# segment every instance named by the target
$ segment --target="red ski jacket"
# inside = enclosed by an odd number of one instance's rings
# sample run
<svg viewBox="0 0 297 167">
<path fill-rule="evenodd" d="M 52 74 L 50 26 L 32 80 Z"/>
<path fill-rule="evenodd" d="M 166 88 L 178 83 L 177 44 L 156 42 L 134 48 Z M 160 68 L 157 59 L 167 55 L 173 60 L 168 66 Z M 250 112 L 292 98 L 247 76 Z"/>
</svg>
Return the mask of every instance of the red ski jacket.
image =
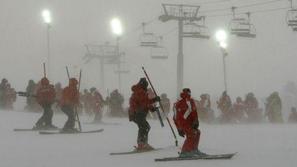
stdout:
<svg viewBox="0 0 297 167">
<path fill-rule="evenodd" d="M 182 93 L 181 95 L 182 99 L 175 103 L 174 108 L 174 115 L 173 119 L 176 125 L 177 129 L 183 129 L 187 127 L 191 127 L 195 124 L 198 123 L 198 116 L 197 109 L 195 103 L 195 101 L 191 98 L 186 96 Z"/>
<path fill-rule="evenodd" d="M 137 111 L 147 112 L 153 108 L 153 104 L 154 102 L 153 100 L 149 98 L 147 91 L 146 91 L 139 85 L 135 85 L 131 87 L 133 93 L 132 94 L 129 101 L 129 112 L 134 113 Z"/>
<path fill-rule="evenodd" d="M 56 95 L 55 90 L 53 85 L 49 85 L 45 86 L 40 86 L 37 91 L 36 96 L 37 94 L 37 101 L 40 105 L 44 105 L 51 104 L 55 102 L 55 97 Z"/>
</svg>

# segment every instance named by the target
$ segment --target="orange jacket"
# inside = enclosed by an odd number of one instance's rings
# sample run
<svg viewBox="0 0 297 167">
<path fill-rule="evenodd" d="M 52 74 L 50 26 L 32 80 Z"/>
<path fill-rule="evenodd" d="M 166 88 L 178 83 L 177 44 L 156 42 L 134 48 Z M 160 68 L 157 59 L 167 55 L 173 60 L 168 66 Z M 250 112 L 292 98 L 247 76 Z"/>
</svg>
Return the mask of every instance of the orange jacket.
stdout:
<svg viewBox="0 0 297 167">
<path fill-rule="evenodd" d="M 54 86 L 52 85 L 47 85 L 45 86 L 40 86 L 38 89 L 36 94 L 37 98 L 37 102 L 41 105 L 51 104 L 54 103 L 56 94 L 55 91 Z"/>
<path fill-rule="evenodd" d="M 67 86 L 69 87 L 64 88 L 62 93 L 62 97 L 60 103 L 61 106 L 69 106 L 73 107 L 77 105 L 79 105 L 79 93 L 76 87 L 71 87 Z"/>
</svg>

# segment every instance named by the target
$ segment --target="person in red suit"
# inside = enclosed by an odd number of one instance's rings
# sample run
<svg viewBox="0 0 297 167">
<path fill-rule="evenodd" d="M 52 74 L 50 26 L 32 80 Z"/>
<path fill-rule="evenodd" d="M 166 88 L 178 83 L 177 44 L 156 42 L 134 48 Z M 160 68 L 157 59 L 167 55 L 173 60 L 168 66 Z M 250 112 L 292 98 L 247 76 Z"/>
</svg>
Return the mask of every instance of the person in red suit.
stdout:
<svg viewBox="0 0 297 167">
<path fill-rule="evenodd" d="M 145 78 L 141 78 L 139 82 L 135 85 L 132 86 L 132 94 L 129 101 L 129 120 L 132 121 L 137 124 L 138 128 L 139 128 L 138 133 L 137 142 L 138 146 L 136 148 L 137 151 L 146 150 L 151 150 L 154 148 L 148 144 L 148 134 L 150 130 L 150 126 L 146 119 L 146 117 L 149 111 L 155 112 L 156 108 L 155 106 L 154 108 L 154 103 L 161 100 L 160 99 L 159 95 L 151 99 L 148 94 L 147 89 L 148 91 L 148 83 Z"/>
<path fill-rule="evenodd" d="M 53 85 L 49 84 L 49 80 L 45 77 L 40 80 L 41 85 L 38 89 L 36 94 L 36 98 L 38 103 L 43 109 L 44 111 L 42 116 L 36 123 L 34 128 L 40 129 L 47 128 L 58 128 L 52 124 L 53 111 L 51 107 L 55 100 L 56 95 L 55 90 Z"/>
<path fill-rule="evenodd" d="M 174 106 L 174 115 L 173 119 L 177 128 L 178 132 L 181 137 L 186 137 L 180 154 L 180 158 L 181 157 L 203 156 L 207 154 L 201 152 L 198 148 L 200 137 L 199 123 L 197 111 L 197 108 L 195 104 L 194 99 L 191 98 L 191 90 L 188 88 L 184 88 L 181 93 L 180 95 L 181 99 L 176 102 Z"/>
<path fill-rule="evenodd" d="M 73 131 L 77 131 L 77 129 L 75 129 L 75 107 L 78 107 L 79 105 L 79 92 L 77 87 L 78 85 L 78 81 L 74 78 L 70 78 L 69 81 L 69 85 L 63 89 L 61 101 L 60 102 L 61 110 L 67 115 L 68 119 L 65 124 L 62 130 L 63 131 L 67 131 L 71 132 Z"/>
</svg>

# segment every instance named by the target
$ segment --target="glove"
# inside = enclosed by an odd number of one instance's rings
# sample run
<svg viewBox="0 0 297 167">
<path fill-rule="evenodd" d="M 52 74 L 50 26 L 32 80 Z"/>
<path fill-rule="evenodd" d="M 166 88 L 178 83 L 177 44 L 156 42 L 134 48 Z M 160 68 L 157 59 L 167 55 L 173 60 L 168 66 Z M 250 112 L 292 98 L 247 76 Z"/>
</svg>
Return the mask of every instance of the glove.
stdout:
<svg viewBox="0 0 297 167">
<path fill-rule="evenodd" d="M 178 130 L 178 132 L 179 136 L 184 137 L 185 135 L 184 131 L 180 130 Z"/>
<path fill-rule="evenodd" d="M 153 100 L 153 102 L 160 102 L 161 100 L 159 96 L 157 96 L 151 100 Z"/>
<path fill-rule="evenodd" d="M 198 120 L 194 122 L 192 126 L 193 129 L 198 129 L 199 127 L 199 121 Z"/>
<path fill-rule="evenodd" d="M 152 107 L 151 112 L 154 112 L 158 110 L 160 108 L 156 107 Z"/>
</svg>

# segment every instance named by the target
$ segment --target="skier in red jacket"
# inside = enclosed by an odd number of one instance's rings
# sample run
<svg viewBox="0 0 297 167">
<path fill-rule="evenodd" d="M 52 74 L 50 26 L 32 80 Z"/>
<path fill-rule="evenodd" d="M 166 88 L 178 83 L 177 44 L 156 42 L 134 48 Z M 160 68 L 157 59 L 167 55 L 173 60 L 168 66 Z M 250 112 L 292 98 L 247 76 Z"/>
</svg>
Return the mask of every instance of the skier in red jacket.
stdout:
<svg viewBox="0 0 297 167">
<path fill-rule="evenodd" d="M 183 92 L 180 95 L 181 99 L 176 102 L 174 106 L 174 115 L 173 119 L 177 128 L 178 132 L 181 137 L 186 137 L 186 139 L 184 142 L 180 155 L 180 157 L 185 157 L 200 156 L 207 155 L 198 150 L 198 148 L 200 137 L 199 123 L 197 111 L 196 106 L 194 101 L 191 97 L 191 91 L 189 88 L 185 88 L 181 91 Z"/>
<path fill-rule="evenodd" d="M 148 135 L 150 128 L 150 126 L 146 119 L 146 117 L 148 113 L 148 111 L 155 111 L 156 109 L 153 104 L 158 101 L 160 101 L 160 97 L 158 96 L 152 99 L 149 98 L 147 90 L 148 84 L 148 83 L 145 78 L 141 78 L 137 85 L 132 86 L 132 92 L 133 92 L 130 98 L 129 105 L 130 103 L 129 110 L 129 120 L 135 122 L 139 128 L 138 133 L 137 141 L 138 145 L 136 148 L 137 151 L 145 150 L 149 150 L 154 149 L 148 143 Z"/>
<path fill-rule="evenodd" d="M 52 105 L 55 101 L 55 97 L 56 95 L 55 90 L 53 85 L 49 84 L 49 80 L 45 77 L 40 80 L 41 86 L 38 88 L 36 96 L 38 104 L 40 104 L 44 110 L 42 117 L 38 120 L 34 128 L 38 129 L 47 128 L 58 128 L 52 124 L 53 111 L 51 107 Z"/>
<path fill-rule="evenodd" d="M 68 119 L 64 125 L 63 129 L 62 130 L 66 132 L 77 132 L 77 129 L 75 129 L 75 109 L 78 105 L 79 106 L 80 101 L 79 100 L 79 92 L 77 87 L 78 85 L 78 81 L 74 78 L 70 78 L 69 81 L 69 85 L 63 89 L 62 96 L 61 100 L 60 101 L 61 110 L 67 115 Z"/>
</svg>

